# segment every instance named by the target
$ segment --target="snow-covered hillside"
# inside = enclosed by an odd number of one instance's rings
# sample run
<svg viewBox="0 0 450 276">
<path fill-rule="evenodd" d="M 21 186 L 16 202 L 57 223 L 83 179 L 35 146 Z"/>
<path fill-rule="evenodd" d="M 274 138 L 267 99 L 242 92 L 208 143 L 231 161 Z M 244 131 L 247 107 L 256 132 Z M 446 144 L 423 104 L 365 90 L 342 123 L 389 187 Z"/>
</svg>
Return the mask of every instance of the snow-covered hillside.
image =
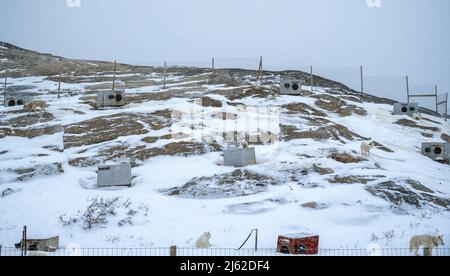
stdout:
<svg viewBox="0 0 450 276">
<path fill-rule="evenodd" d="M 9 91 L 30 92 L 50 105 L 46 112 L 27 113 L 20 107 L 0 107 L 0 194 L 0 243 L 10 247 L 21 239 L 22 226 L 27 225 L 30 236 L 42 238 L 59 235 L 63 247 L 74 243 L 84 247 L 194 247 L 196 239 L 205 231 L 211 231 L 213 247 L 234 248 L 240 245 L 252 228 L 260 229 L 260 247 L 274 248 L 279 234 L 306 232 L 320 234 L 322 248 L 364 248 L 374 242 L 386 247 L 408 248 L 411 235 L 442 233 L 446 241 L 450 240 L 450 167 L 421 156 L 421 142 L 450 140 L 450 125 L 441 118 L 426 113 L 420 122 L 405 116 L 393 116 L 391 101 L 352 92 L 341 84 L 316 77 L 317 87 L 311 93 L 306 73 L 299 72 L 267 72 L 262 85 L 258 85 L 251 70 L 217 70 L 214 78 L 209 70 L 193 68 L 169 68 L 166 89 L 162 88 L 162 69 L 118 65 L 117 87 L 126 90 L 128 105 L 120 108 L 96 109 L 95 104 L 95 90 L 111 88 L 112 65 L 104 62 L 71 61 L 62 58 L 42 55 L 2 44 L 0 48 L 1 77 L 7 65 L 12 75 L 8 80 Z M 129 160 L 133 164 L 131 188 L 96 189 L 96 164 Z M 233 145 L 227 137 L 240 142 L 246 137 L 256 149 L 257 164 L 240 169 L 223 166 L 222 150 Z M 104 223 L 88 226 L 82 220 L 83 213 L 94 199 L 109 201 L 115 212 L 107 215 Z M 302 96 L 280 96 L 273 90 L 282 76 L 305 79 Z M 372 157 L 363 157 L 360 152 L 360 144 L 376 141 Z M 56 93 L 59 66 L 64 68 L 61 99 Z"/>
</svg>

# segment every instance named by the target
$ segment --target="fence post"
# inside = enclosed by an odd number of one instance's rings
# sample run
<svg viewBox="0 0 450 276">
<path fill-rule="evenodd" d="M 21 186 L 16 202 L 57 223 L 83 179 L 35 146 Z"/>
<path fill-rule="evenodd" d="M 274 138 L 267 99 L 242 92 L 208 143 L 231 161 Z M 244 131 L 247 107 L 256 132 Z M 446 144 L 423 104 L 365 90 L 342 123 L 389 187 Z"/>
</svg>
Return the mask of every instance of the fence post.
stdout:
<svg viewBox="0 0 450 276">
<path fill-rule="evenodd" d="M 423 251 L 423 253 L 425 257 L 429 257 L 432 256 L 432 249 L 428 248 L 424 248 Z"/>
<path fill-rule="evenodd" d="M 407 97 L 407 102 L 409 105 L 410 101 L 410 97 L 409 82 L 409 78 L 410 77 L 406 76 L 406 81 Z"/>
<path fill-rule="evenodd" d="M 260 78 L 261 82 L 261 86 L 263 83 L 263 57 L 261 56 L 260 58 L 259 67 L 257 75 L 257 82 Z"/>
<path fill-rule="evenodd" d="M 360 70 L 361 84 L 361 93 L 364 94 L 364 83 L 363 70 L 363 66 L 360 66 Z"/>
<path fill-rule="evenodd" d="M 0 244 L 0 258 L 2 255 L 2 244 Z"/>
<path fill-rule="evenodd" d="M 436 113 L 439 113 L 438 102 L 438 87 L 439 86 L 435 85 L 435 92 L 436 108 Z"/>
<path fill-rule="evenodd" d="M 448 119 L 448 93 L 446 93 L 446 108 L 445 117 L 445 121 L 449 120 Z"/>
<path fill-rule="evenodd" d="M 212 76 L 216 75 L 215 74 L 215 59 L 213 56 L 212 61 Z"/>
<path fill-rule="evenodd" d="M 60 66 L 59 72 L 58 85 L 58 99 L 60 98 L 61 82 L 62 67 Z"/>
<path fill-rule="evenodd" d="M 310 69 L 310 80 L 311 88 L 311 92 L 313 92 L 314 85 L 313 82 L 313 67 L 311 64 Z"/>
<path fill-rule="evenodd" d="M 7 102 L 7 84 L 8 72 L 8 68 L 6 68 L 5 71 L 5 75 L 4 90 L 4 106 L 8 105 L 6 104 Z"/>
<path fill-rule="evenodd" d="M 255 229 L 255 251 L 258 251 L 258 229 Z"/>
<path fill-rule="evenodd" d="M 27 226 L 24 226 L 22 234 L 22 242 L 21 246 L 22 251 L 21 256 L 26 256 L 27 254 Z"/>
<path fill-rule="evenodd" d="M 164 65 L 163 78 L 163 89 L 166 89 L 166 83 L 167 67 L 167 63 L 168 62 L 164 61 Z"/>
<path fill-rule="evenodd" d="M 116 69 L 117 63 L 115 59 L 114 63 L 114 67 L 113 78 L 113 85 L 112 90 L 115 91 L 116 74 Z"/>
<path fill-rule="evenodd" d="M 174 257 L 172 256 L 177 256 L 177 246 L 171 246 L 170 249 L 170 256 Z"/>
</svg>

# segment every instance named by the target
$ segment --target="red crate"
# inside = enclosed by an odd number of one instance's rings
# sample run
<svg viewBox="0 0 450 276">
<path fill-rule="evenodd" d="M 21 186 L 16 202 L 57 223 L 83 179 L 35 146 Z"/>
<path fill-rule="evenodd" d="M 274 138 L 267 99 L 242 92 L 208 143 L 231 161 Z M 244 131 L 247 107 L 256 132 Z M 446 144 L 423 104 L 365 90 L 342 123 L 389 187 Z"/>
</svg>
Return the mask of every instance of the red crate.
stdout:
<svg viewBox="0 0 450 276">
<path fill-rule="evenodd" d="M 308 234 L 304 233 L 299 233 L 301 234 L 296 234 L 282 235 L 278 237 L 277 252 L 285 254 L 300 255 L 317 255 L 319 250 L 319 236 L 317 235 Z"/>
</svg>

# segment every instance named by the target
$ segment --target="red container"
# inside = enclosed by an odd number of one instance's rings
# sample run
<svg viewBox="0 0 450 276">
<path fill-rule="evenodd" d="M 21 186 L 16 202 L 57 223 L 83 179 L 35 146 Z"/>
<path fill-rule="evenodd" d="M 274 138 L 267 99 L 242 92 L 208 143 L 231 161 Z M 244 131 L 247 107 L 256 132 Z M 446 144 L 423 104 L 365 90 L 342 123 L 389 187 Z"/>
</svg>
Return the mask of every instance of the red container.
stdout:
<svg viewBox="0 0 450 276">
<path fill-rule="evenodd" d="M 296 234 L 283 235 L 278 237 L 277 252 L 285 254 L 300 255 L 317 255 L 319 251 L 319 236 L 317 235 L 308 234 L 304 233 Z"/>
</svg>

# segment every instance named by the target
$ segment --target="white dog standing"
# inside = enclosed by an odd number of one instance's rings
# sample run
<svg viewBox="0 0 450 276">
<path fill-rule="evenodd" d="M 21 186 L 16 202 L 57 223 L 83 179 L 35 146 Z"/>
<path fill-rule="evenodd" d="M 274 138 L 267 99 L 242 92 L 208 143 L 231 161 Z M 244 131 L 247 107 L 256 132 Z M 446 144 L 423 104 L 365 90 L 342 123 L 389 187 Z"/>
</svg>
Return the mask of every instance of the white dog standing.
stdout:
<svg viewBox="0 0 450 276">
<path fill-rule="evenodd" d="M 371 151 L 374 147 L 374 145 L 372 144 L 368 144 L 364 142 L 362 142 L 361 145 L 361 152 L 363 156 L 369 157 L 371 155 Z"/>
<path fill-rule="evenodd" d="M 206 232 L 200 236 L 196 243 L 197 248 L 206 249 L 210 248 L 211 246 L 210 242 L 211 236 L 210 232 Z"/>
<path fill-rule="evenodd" d="M 443 236 L 420 235 L 421 236 L 414 236 L 410 241 L 410 253 L 414 252 L 416 256 L 419 256 L 419 250 L 421 246 L 424 248 L 424 255 L 427 256 L 431 256 L 432 250 L 437 247 L 442 245 L 443 247 L 444 243 Z"/>
</svg>

